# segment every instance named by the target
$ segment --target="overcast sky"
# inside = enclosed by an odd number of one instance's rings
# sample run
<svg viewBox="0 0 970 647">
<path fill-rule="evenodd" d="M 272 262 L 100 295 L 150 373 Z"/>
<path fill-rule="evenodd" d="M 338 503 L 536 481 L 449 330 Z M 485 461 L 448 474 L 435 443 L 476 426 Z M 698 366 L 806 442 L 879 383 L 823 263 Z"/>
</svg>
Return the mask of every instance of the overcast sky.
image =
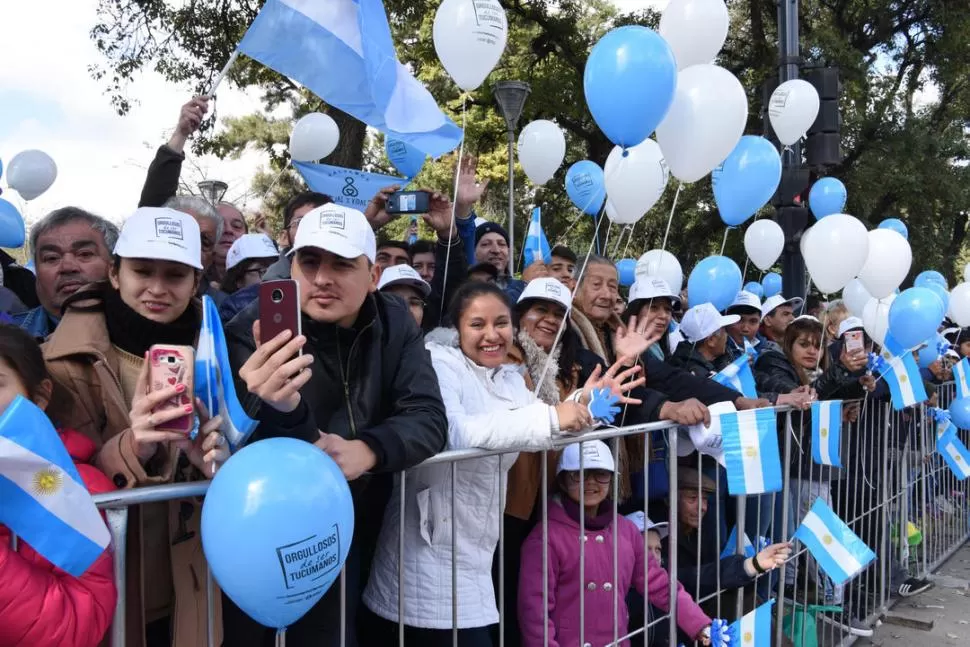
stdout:
<svg viewBox="0 0 970 647">
<path fill-rule="evenodd" d="M 11 190 L 3 196 L 15 203 L 30 222 L 58 207 L 78 205 L 117 222 L 131 213 L 137 203 L 144 176 L 155 149 L 169 138 L 181 106 L 192 92 L 189 85 L 170 84 L 154 73 L 141 74 L 128 90 L 134 106 L 126 117 L 117 116 L 104 92 L 104 85 L 90 78 L 88 65 L 104 62 L 87 34 L 96 21 L 97 0 L 32 0 L 28 2 L 5 2 L 0 29 L 0 158 L 5 164 L 19 151 L 35 148 L 51 154 L 58 166 L 58 177 L 51 189 L 31 203 L 25 203 Z M 195 160 L 209 178 L 226 180 L 231 186 L 227 198 L 238 199 L 247 192 L 252 173 L 264 160 L 262 155 L 251 152 L 238 161 L 207 157 Z M 243 93 L 225 84 L 219 89 L 219 116 L 245 115 L 261 108 L 257 91 Z M 665 6 L 668 0 L 613 0 L 623 11 L 647 6 Z M 258 199 L 250 199 L 245 207 L 258 208 Z M 0 178 L 0 186 L 6 186 L 5 178 Z"/>
</svg>

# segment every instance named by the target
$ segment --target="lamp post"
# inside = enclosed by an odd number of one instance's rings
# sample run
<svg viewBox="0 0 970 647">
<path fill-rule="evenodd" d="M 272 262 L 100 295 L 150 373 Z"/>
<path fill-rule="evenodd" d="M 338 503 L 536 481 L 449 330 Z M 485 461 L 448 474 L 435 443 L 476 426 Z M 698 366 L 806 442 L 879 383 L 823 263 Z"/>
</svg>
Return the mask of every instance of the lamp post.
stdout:
<svg viewBox="0 0 970 647">
<path fill-rule="evenodd" d="M 229 186 L 225 182 L 218 180 L 204 180 L 198 183 L 198 188 L 202 196 L 214 207 L 221 202 Z"/>
<path fill-rule="evenodd" d="M 506 123 L 508 142 L 509 171 L 508 182 L 508 227 L 510 252 L 509 257 L 509 275 L 513 276 L 515 259 L 514 232 L 514 157 L 515 131 L 523 110 L 525 102 L 531 91 L 529 84 L 521 81 L 501 81 L 494 84 L 493 89 L 493 94 L 500 112 Z"/>
</svg>

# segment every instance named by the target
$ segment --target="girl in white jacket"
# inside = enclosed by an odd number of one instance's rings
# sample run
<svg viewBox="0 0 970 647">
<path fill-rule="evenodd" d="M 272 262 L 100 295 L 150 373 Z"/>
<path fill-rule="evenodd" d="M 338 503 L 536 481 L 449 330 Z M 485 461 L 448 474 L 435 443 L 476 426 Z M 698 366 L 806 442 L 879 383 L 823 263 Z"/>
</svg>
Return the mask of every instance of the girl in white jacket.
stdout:
<svg viewBox="0 0 970 647">
<path fill-rule="evenodd" d="M 385 517 L 364 600 L 367 607 L 387 623 L 388 645 L 397 640 L 397 621 L 404 622 L 406 644 L 427 647 L 452 644 L 452 628 L 456 619 L 461 647 L 490 647 L 489 627 L 499 621 L 491 573 L 493 555 L 499 538 L 500 504 L 506 485 L 506 474 L 518 455 L 513 453 L 416 468 L 406 474 L 404 486 L 404 515 L 401 519 L 401 482 L 398 476 Z M 503 291 L 493 284 L 468 283 L 456 292 L 449 313 L 458 330 L 430 333 L 427 342 L 449 419 L 448 449 L 482 448 L 487 449 L 519 448 L 537 451 L 550 448 L 553 436 L 561 432 L 580 432 L 593 424 L 587 408 L 580 403 L 582 392 L 554 407 L 537 400 L 526 385 L 519 367 L 505 363 L 514 338 L 511 308 Z M 403 525 L 404 540 L 403 569 L 403 617 L 399 617 L 399 534 Z M 457 613 L 453 615 L 453 599 L 457 601 Z M 453 572 L 453 545 L 457 563 Z"/>
</svg>

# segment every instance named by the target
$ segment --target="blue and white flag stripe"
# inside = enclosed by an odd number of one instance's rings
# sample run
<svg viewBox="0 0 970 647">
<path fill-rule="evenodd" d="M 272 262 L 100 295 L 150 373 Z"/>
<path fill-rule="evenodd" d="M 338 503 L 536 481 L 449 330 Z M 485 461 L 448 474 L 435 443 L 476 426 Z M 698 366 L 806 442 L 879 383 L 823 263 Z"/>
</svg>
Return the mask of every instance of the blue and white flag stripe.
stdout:
<svg viewBox="0 0 970 647">
<path fill-rule="evenodd" d="M 770 540 L 765 537 L 760 537 L 756 548 L 745 532 L 743 535 L 742 540 L 743 546 L 743 555 L 747 558 L 754 557 L 757 551 L 762 550 L 770 544 Z M 721 555 L 722 559 L 737 554 L 737 537 L 738 529 L 736 524 L 732 529 Z"/>
<path fill-rule="evenodd" d="M 840 451 L 842 416 L 842 400 L 818 401 L 812 403 L 812 453 L 813 459 L 816 464 L 832 466 L 841 468 Z"/>
<path fill-rule="evenodd" d="M 430 93 L 397 59 L 384 7 L 381 0 L 267 0 L 238 46 L 239 51 L 307 87 L 327 103 L 355 117 L 366 124 L 433 157 L 438 157 L 457 148 L 462 136 L 462 130 L 443 114 Z"/>
<path fill-rule="evenodd" d="M 750 358 L 747 352 L 739 357 L 721 371 L 711 378 L 716 382 L 722 385 L 742 393 L 745 397 L 752 398 L 758 398 L 755 381 L 750 362 Z"/>
<path fill-rule="evenodd" d="M 533 210 L 524 245 L 524 265 L 527 267 L 537 262 L 546 263 L 551 263 L 551 250 L 541 225 L 541 212 L 540 207 L 535 207 Z"/>
<path fill-rule="evenodd" d="M 45 413 L 19 395 L 0 418 L 0 521 L 56 566 L 79 578 L 110 544 L 110 534 L 71 458 Z"/>
<path fill-rule="evenodd" d="M 814 557 L 822 569 L 835 584 L 842 585 L 860 572 L 877 556 L 831 509 L 823 500 L 818 498 L 793 536 L 802 542 Z"/>
<path fill-rule="evenodd" d="M 772 599 L 731 624 L 731 638 L 730 647 L 770 647 L 772 643 L 772 607 L 775 601 Z"/>
<path fill-rule="evenodd" d="M 783 482 L 781 464 L 779 454 L 775 412 L 769 409 L 757 409 L 734 413 L 722 414 L 720 418 L 725 450 L 725 457 L 729 491 L 733 496 L 781 491 Z"/>
<path fill-rule="evenodd" d="M 895 410 L 901 410 L 915 405 L 928 399 L 917 364 L 911 353 L 902 348 L 888 333 L 885 340 L 882 356 L 889 366 L 880 376 L 885 379 L 890 390 L 892 403 Z"/>
<path fill-rule="evenodd" d="M 970 359 L 965 357 L 953 366 L 953 374 L 957 392 L 957 399 L 970 396 L 970 382 L 968 382 L 968 376 L 970 376 Z"/>
<path fill-rule="evenodd" d="M 959 437 L 955 426 L 950 423 L 949 428 L 937 439 L 937 450 L 959 481 L 970 477 L 970 451 Z"/>
</svg>

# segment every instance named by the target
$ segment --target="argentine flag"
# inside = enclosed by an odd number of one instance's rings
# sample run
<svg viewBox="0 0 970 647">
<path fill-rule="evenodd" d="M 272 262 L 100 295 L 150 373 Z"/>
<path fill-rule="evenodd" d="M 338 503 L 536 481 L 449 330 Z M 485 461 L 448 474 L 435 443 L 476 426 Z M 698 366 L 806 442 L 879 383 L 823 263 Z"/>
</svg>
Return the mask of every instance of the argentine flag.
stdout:
<svg viewBox="0 0 970 647">
<path fill-rule="evenodd" d="M 831 509 L 822 499 L 817 499 L 793 536 L 802 542 L 814 557 L 824 572 L 837 585 L 842 585 L 859 573 L 876 558 L 875 554 Z"/>
<path fill-rule="evenodd" d="M 194 395 L 200 399 L 209 411 L 210 416 L 222 415 L 221 431 L 229 443 L 230 449 L 234 452 L 243 445 L 259 423 L 248 416 L 238 400 L 233 381 L 233 373 L 229 363 L 227 344 L 216 304 L 209 296 L 203 296 L 203 320 L 199 335 L 198 345 L 195 358 Z"/>
<path fill-rule="evenodd" d="M 539 262 L 547 264 L 551 263 L 551 250 L 547 239 L 541 226 L 541 215 L 539 207 L 534 207 L 524 244 L 524 266 L 528 267 L 533 264 Z"/>
<path fill-rule="evenodd" d="M 920 375 L 918 366 L 911 352 L 904 349 L 887 333 L 882 351 L 882 357 L 886 362 L 887 366 L 883 371 L 880 377 L 886 380 L 890 390 L 893 407 L 898 411 L 926 401 L 928 397 Z"/>
<path fill-rule="evenodd" d="M 758 409 L 720 415 L 720 421 L 724 443 L 726 468 L 728 479 L 729 493 L 733 496 L 756 494 L 781 491 L 783 483 L 781 465 L 779 454 L 775 412 L 770 409 Z"/>
<path fill-rule="evenodd" d="M 239 51 L 308 88 L 327 103 L 355 117 L 366 124 L 435 158 L 456 148 L 462 137 L 462 131 L 442 113 L 429 91 L 397 59 L 384 7 L 380 0 L 267 0 L 238 46 Z"/>
<path fill-rule="evenodd" d="M 965 480 L 970 474 L 970 451 L 958 436 L 956 428 L 951 422 L 946 430 L 937 440 L 937 449 L 958 480 Z"/>
<path fill-rule="evenodd" d="M 772 607 L 775 601 L 772 599 L 741 618 L 730 625 L 730 647 L 770 647 L 772 643 L 772 633 L 771 629 L 772 619 Z"/>
<path fill-rule="evenodd" d="M 840 449 L 842 418 L 842 400 L 818 401 L 812 403 L 811 413 L 812 423 L 812 453 L 813 459 L 816 464 L 833 466 L 841 469 Z"/>
<path fill-rule="evenodd" d="M 764 549 L 770 544 L 770 540 L 765 537 L 758 537 L 758 547 L 754 546 L 745 532 L 743 535 L 743 554 L 745 558 L 751 558 L 755 556 L 757 552 Z M 732 529 L 721 555 L 722 559 L 736 555 L 737 549 L 737 537 L 738 529 L 736 524 Z"/>
<path fill-rule="evenodd" d="M 964 398 L 970 396 L 970 382 L 968 382 L 968 376 L 970 376 L 970 359 L 965 357 L 953 366 L 953 373 L 957 394 L 957 398 Z"/>
<path fill-rule="evenodd" d="M 758 398 L 757 391 L 748 353 L 748 352 L 739 357 L 733 362 L 711 378 L 718 383 L 734 390 L 749 398 Z"/>
<path fill-rule="evenodd" d="M 0 521 L 54 565 L 76 577 L 80 577 L 110 544 L 110 534 L 70 456 L 46 414 L 32 403 L 21 396 L 17 396 L 0 418 Z"/>
</svg>

